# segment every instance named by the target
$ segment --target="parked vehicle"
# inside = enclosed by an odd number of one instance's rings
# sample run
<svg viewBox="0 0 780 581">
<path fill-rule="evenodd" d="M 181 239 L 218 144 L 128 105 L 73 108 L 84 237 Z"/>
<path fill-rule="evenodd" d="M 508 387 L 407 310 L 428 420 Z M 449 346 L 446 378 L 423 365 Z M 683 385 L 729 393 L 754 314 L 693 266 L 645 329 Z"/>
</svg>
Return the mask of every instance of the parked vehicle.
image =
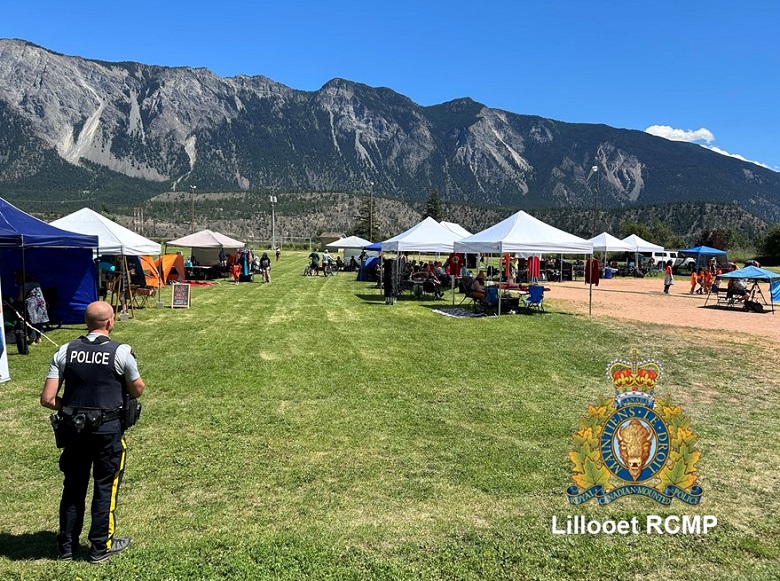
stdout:
<svg viewBox="0 0 780 581">
<path fill-rule="evenodd" d="M 657 251 L 653 252 L 640 252 L 640 268 L 647 270 L 651 269 L 661 270 L 669 260 L 672 260 L 672 267 L 675 268 L 684 260 L 674 251 Z"/>
</svg>

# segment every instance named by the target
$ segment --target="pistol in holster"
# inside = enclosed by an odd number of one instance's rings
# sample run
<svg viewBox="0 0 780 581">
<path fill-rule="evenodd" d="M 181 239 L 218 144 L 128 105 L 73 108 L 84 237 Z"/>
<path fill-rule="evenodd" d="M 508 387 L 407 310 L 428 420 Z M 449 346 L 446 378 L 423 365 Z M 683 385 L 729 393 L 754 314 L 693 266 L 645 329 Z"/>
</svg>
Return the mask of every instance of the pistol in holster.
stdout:
<svg viewBox="0 0 780 581">
<path fill-rule="evenodd" d="M 123 393 L 123 412 L 120 417 L 123 431 L 126 430 L 136 424 L 141 414 L 142 406 L 137 399 L 133 397 L 128 393 Z"/>
<path fill-rule="evenodd" d="M 49 419 L 53 429 L 55 439 L 55 443 L 57 448 L 63 448 L 65 444 L 64 442 L 63 425 L 63 420 L 57 413 L 49 415 Z"/>
</svg>

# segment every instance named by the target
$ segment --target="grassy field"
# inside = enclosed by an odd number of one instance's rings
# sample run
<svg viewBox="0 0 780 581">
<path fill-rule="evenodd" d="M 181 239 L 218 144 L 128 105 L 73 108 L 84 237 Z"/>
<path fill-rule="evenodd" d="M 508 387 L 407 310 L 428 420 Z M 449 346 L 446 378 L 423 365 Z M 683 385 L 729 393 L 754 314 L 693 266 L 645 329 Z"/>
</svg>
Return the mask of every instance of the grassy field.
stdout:
<svg viewBox="0 0 780 581">
<path fill-rule="evenodd" d="M 376 289 L 343 273 L 331 278 L 301 276 L 306 253 L 288 253 L 273 267 L 273 282 L 193 288 L 191 309 L 139 309 L 132 320 L 118 323 L 113 338 L 133 344 L 147 385 L 141 422 L 128 432 L 128 466 L 118 508 L 118 532 L 134 538 L 133 547 L 102 567 L 86 564 L 84 550 L 73 564 L 53 561 L 61 478 L 46 412 L 37 402 L 54 345 L 34 346 L 25 358 L 9 346 L 12 381 L 0 385 L 0 579 L 739 579 L 780 579 L 780 481 L 779 378 L 776 345 L 707 333 L 691 337 L 676 328 L 575 316 L 550 296 L 545 315 L 454 319 L 431 312 L 441 301 L 406 299 L 387 307 Z M 578 420 L 597 399 L 613 392 L 604 374 L 605 365 L 634 346 L 665 364 L 665 378 L 656 391 L 682 404 L 699 438 L 702 505 L 692 508 L 677 501 L 667 509 L 645 498 L 623 498 L 607 506 L 569 506 L 564 492 L 572 482 L 568 455 Z M 716 515 L 720 524 L 707 535 L 552 535 L 551 518 L 581 515 L 596 519 L 627 519 L 649 515 Z M 76 326 L 50 333 L 61 344 L 84 330 Z"/>
</svg>

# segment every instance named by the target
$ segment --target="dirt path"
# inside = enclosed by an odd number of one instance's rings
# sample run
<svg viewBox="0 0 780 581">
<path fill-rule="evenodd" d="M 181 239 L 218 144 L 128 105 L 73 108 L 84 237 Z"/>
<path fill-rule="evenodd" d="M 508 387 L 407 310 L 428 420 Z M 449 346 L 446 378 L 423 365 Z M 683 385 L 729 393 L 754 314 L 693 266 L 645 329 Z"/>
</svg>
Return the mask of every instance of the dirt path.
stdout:
<svg viewBox="0 0 780 581">
<path fill-rule="evenodd" d="M 640 321 L 711 330 L 719 330 L 756 335 L 780 342 L 780 309 L 773 315 L 769 306 L 764 307 L 768 312 L 761 314 L 743 311 L 740 307 L 732 309 L 713 307 L 714 297 L 705 305 L 706 295 L 690 295 L 689 278 L 677 278 L 669 295 L 663 294 L 663 278 L 620 278 L 601 280 L 599 286 L 593 286 L 592 316 L 600 318 L 629 319 Z M 545 296 L 545 302 L 551 310 L 565 309 L 584 314 L 588 313 L 589 286 L 580 282 L 545 283 L 550 290 Z M 768 284 L 760 284 L 765 300 L 770 301 Z"/>
</svg>

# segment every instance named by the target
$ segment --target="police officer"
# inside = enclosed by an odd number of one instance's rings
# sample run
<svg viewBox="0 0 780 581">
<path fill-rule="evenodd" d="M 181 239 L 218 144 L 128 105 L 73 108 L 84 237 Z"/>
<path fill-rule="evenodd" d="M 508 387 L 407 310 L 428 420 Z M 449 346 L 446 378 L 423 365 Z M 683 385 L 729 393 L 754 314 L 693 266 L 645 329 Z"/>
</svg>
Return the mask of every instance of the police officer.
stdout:
<svg viewBox="0 0 780 581">
<path fill-rule="evenodd" d="M 145 387 L 130 346 L 110 340 L 109 335 L 115 324 L 113 308 L 108 302 L 96 301 L 87 306 L 85 317 L 88 334 L 63 345 L 53 356 L 40 400 L 42 406 L 58 411 L 60 429 L 58 446 L 64 447 L 58 464 L 65 477 L 59 512 L 59 532 L 57 536 L 57 551 L 59 560 L 71 560 L 76 549 L 84 520 L 85 502 L 91 469 L 94 482 L 91 522 L 88 538 L 91 544 L 88 561 L 99 564 L 130 546 L 130 537 L 116 538 L 114 510 L 125 465 L 126 445 L 123 433 L 125 426 L 122 421 L 123 389 L 133 398 L 140 397 Z M 62 397 L 57 395 L 64 382 Z"/>
</svg>

